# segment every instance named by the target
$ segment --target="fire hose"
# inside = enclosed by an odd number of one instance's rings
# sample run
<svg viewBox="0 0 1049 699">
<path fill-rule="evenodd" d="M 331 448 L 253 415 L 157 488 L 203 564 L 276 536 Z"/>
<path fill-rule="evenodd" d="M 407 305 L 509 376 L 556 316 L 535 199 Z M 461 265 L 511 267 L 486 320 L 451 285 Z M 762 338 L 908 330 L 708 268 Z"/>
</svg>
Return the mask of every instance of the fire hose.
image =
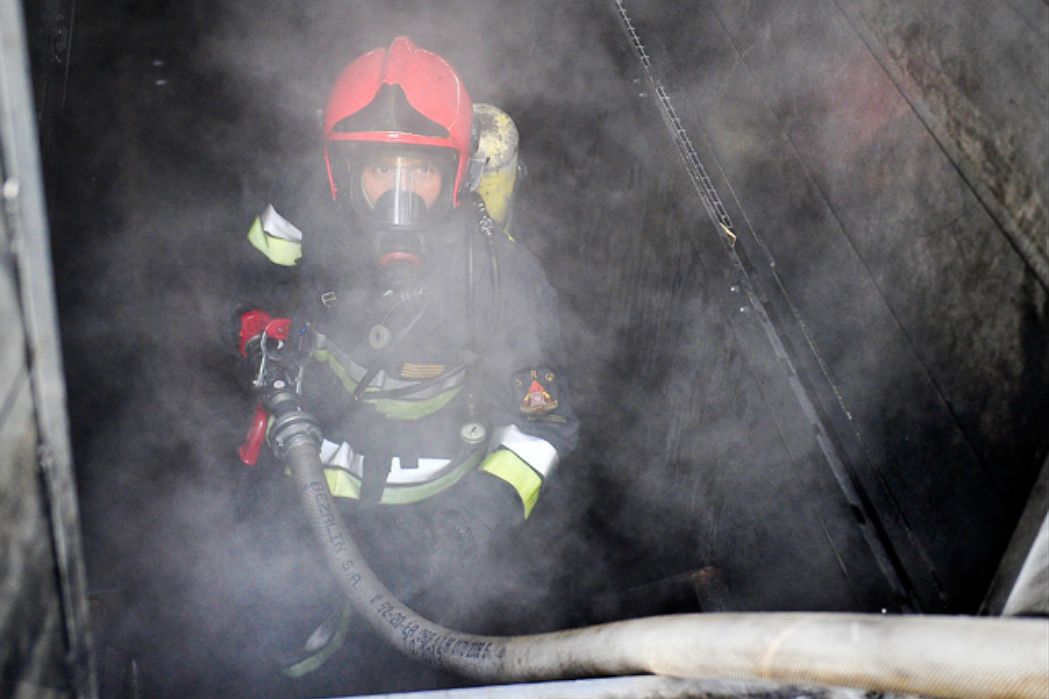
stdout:
<svg viewBox="0 0 1049 699">
<path fill-rule="evenodd" d="M 289 467 L 312 528 L 330 568 L 351 605 L 381 637 L 407 655 L 465 677 L 488 682 L 511 682 L 652 673 L 685 678 L 734 678 L 846 687 L 940 697 L 1014 697 L 1044 699 L 1049 693 L 1049 620 L 1037 619 L 823 613 L 768 613 L 690 614 L 644 618 L 546 634 L 504 637 L 460 633 L 429 621 L 397 600 L 367 565 L 339 513 L 327 484 L 319 454 L 320 432 L 314 419 L 303 409 L 293 388 L 280 385 L 264 399 L 272 420 L 270 437 Z"/>
</svg>

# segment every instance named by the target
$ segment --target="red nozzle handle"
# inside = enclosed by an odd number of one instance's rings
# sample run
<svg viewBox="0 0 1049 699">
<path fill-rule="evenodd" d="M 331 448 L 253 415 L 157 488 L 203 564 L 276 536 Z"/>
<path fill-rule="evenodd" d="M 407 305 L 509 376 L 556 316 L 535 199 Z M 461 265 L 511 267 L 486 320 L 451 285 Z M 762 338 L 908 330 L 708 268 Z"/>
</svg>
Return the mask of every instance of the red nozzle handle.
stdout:
<svg viewBox="0 0 1049 699">
<path fill-rule="evenodd" d="M 238 449 L 238 454 L 241 460 L 245 465 L 252 466 L 256 465 L 265 437 L 269 416 L 262 404 L 257 403 L 254 414 L 243 443 Z"/>
</svg>

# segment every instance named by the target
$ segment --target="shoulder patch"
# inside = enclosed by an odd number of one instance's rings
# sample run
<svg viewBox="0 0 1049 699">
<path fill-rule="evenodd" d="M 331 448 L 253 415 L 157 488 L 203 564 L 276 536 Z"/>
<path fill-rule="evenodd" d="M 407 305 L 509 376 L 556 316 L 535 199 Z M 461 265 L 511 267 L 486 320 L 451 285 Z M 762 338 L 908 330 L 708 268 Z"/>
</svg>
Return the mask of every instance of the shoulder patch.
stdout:
<svg viewBox="0 0 1049 699">
<path fill-rule="evenodd" d="M 538 370 L 534 369 L 515 378 L 515 384 L 522 387 L 527 383 L 527 389 L 522 397 L 520 406 L 521 412 L 527 415 L 541 415 L 555 410 L 559 404 L 555 394 L 554 381 L 554 374 L 546 371 L 542 376 Z M 541 383 L 540 378 L 547 384 Z"/>
</svg>

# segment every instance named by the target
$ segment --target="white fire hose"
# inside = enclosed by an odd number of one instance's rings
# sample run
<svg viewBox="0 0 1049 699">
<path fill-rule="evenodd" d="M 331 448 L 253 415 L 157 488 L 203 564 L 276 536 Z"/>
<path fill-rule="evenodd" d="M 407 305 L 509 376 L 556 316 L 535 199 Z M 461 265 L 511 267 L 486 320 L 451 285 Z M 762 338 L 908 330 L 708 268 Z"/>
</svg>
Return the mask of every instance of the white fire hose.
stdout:
<svg viewBox="0 0 1049 699">
<path fill-rule="evenodd" d="M 687 678 L 733 678 L 848 687 L 879 691 L 952 698 L 1007 697 L 1046 699 L 1049 695 L 1049 620 L 1039 619 L 800 613 L 702 614 L 651 617 L 553 633 L 513 637 L 482 636 L 457 632 L 432 623 L 397 601 L 367 565 L 338 513 L 326 482 L 318 451 L 319 437 L 312 419 L 289 400 L 275 411 L 274 435 L 283 449 L 315 533 L 338 583 L 357 612 L 384 638 L 407 655 L 466 677 L 489 682 L 511 682 L 649 673 Z"/>
</svg>

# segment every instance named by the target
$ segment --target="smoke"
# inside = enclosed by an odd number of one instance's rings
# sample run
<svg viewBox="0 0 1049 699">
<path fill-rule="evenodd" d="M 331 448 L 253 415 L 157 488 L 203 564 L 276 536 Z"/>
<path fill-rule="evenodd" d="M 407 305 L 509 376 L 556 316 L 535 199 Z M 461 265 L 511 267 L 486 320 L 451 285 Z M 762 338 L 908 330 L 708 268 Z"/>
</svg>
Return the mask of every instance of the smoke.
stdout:
<svg viewBox="0 0 1049 699">
<path fill-rule="evenodd" d="M 460 71 L 475 100 L 499 104 L 518 120 L 528 174 L 518 203 L 515 233 L 547 263 L 553 283 L 564 294 L 564 327 L 572 357 L 586 358 L 601 347 L 596 366 L 610 361 L 616 332 L 593 315 L 586 288 L 595 272 L 566 258 L 606 239 L 594 217 L 607 221 L 609 195 L 626 211 L 625 192 L 636 183 L 635 151 L 612 95 L 621 81 L 609 68 L 611 38 L 579 32 L 597 6 L 424 3 L 245 4 L 161 6 L 137 15 L 121 8 L 81 16 L 79 70 L 97 82 L 73 81 L 65 143 L 71 146 L 56 227 L 56 255 L 89 570 L 95 597 L 104 692 L 114 693 L 128 655 L 138 656 L 150 694 L 181 696 L 363 691 L 439 685 L 453 680 L 414 669 L 415 680 L 398 680 L 405 662 L 355 630 L 353 644 L 366 652 L 337 685 L 275 684 L 271 659 L 262 649 L 288 614 L 270 607 L 323 596 L 324 571 L 312 567 L 304 540 L 280 541 L 281 522 L 274 522 L 272 542 L 247 541 L 233 509 L 241 470 L 233 453 L 252 410 L 230 342 L 245 232 L 254 215 L 281 190 L 297 190 L 320 164 L 315 126 L 331 80 L 347 61 L 401 33 L 444 56 Z M 596 497 L 585 484 L 607 441 L 603 435 L 586 440 L 588 452 L 567 461 L 518 543 L 525 555 L 500 576 L 473 582 L 508 631 L 554 628 L 586 616 L 576 609 L 589 586 L 607 587 L 612 572 L 594 546 L 594 530 L 581 525 Z M 574 366 L 577 408 L 595 425 L 607 411 L 590 358 Z M 584 554 L 589 568 L 569 595 L 557 592 Z M 302 606 L 303 637 L 328 609 Z M 272 581 L 295 581 L 299 589 L 269 587 Z M 112 104 L 112 122 L 94 118 Z"/>
<path fill-rule="evenodd" d="M 892 599 L 825 458 L 733 265 L 702 207 L 612 6 L 601 2 L 235 2 L 82 8 L 62 142 L 54 250 L 89 574 L 105 617 L 96 628 L 106 665 L 132 652 L 142 658 L 150 696 L 272 696 L 390 690 L 453 684 L 458 680 L 410 666 L 358 628 L 352 632 L 353 658 L 326 678 L 281 684 L 264 649 L 290 615 L 307 627 L 323 616 L 327 584 L 292 511 L 260 542 L 237 521 L 244 472 L 234 454 L 253 407 L 231 342 L 248 224 L 267 202 L 299 194 L 321 171 L 317 118 L 332 80 L 349 60 L 402 34 L 445 57 L 460 73 L 474 100 L 499 105 L 517 121 L 526 173 L 518 187 L 513 234 L 540 259 L 558 295 L 573 406 L 583 422 L 580 446 L 561 466 L 526 527 L 467 583 L 476 591 L 477 618 L 501 632 L 538 631 L 633 613 L 622 592 L 716 564 L 730 584 L 736 608 L 879 608 Z M 793 358 L 819 352 L 799 367 L 804 376 L 840 380 L 864 434 L 841 450 L 876 492 L 880 469 L 889 469 L 906 494 L 911 437 L 930 450 L 960 441 L 944 403 L 951 403 L 985 455 L 1004 449 L 1004 427 L 973 407 L 973 396 L 993 384 L 975 365 L 1001 343 L 1010 348 L 999 373 L 1009 385 L 1045 386 L 1045 349 L 1045 292 L 1024 275 L 983 222 L 937 243 L 943 215 L 971 216 L 979 207 L 951 189 L 933 217 L 877 177 L 912 159 L 894 135 L 912 113 L 876 75 L 851 79 L 872 60 L 839 23 L 822 24 L 818 40 L 789 42 L 813 28 L 773 10 L 702 2 L 688 12 L 628 2 L 650 53 L 738 228 L 741 250 Z M 962 303 L 974 285 L 985 308 L 1000 284 L 1031 303 L 997 317 L 974 354 L 945 324 L 978 325 Z M 944 257 L 970 277 L 954 285 L 950 323 L 929 320 Z M 1032 424 L 1046 403 L 1001 390 L 994 399 Z M 935 233 L 917 242 L 895 229 L 904 213 Z M 895 289 L 924 274 L 919 305 Z M 955 244 L 981 249 L 973 262 L 944 249 Z M 996 261 L 988 282 L 975 283 L 984 257 Z M 823 415 L 842 408 L 812 389 Z M 964 370 L 953 373 L 939 357 L 955 358 Z M 955 555 L 946 547 L 932 552 L 939 563 Z M 899 397 L 922 389 L 915 408 Z M 772 39 L 788 43 L 778 63 Z M 922 485 L 944 483 L 919 470 Z M 908 184 L 930 171 L 914 166 Z"/>
<path fill-rule="evenodd" d="M 232 510 L 239 470 L 233 451 L 250 414 L 229 349 L 231 316 L 246 227 L 266 202 L 298 187 L 319 168 L 315 121 L 333 76 L 352 58 L 403 33 L 444 56 L 460 71 L 475 100 L 495 103 L 514 116 L 522 136 L 521 157 L 527 169 L 515 211 L 515 237 L 539 256 L 561 298 L 562 331 L 570 359 L 571 399 L 584 424 L 580 448 L 562 466 L 525 530 L 489 566 L 500 574 L 471 581 L 489 623 L 507 632 L 534 631 L 628 613 L 614 599 L 623 589 L 700 568 L 725 550 L 715 544 L 726 504 L 710 495 L 754 485 L 738 449 L 752 434 L 738 430 L 750 406 L 733 397 L 742 368 L 727 321 L 708 300 L 718 264 L 702 261 L 697 236 L 710 236 L 631 52 L 607 6 L 594 3 L 354 3 L 293 5 L 246 3 L 188 7 L 129 26 L 147 36 L 192 27 L 198 32 L 152 46 L 144 37 L 119 58 L 122 72 L 112 92 L 125 95 L 118 117 L 120 159 L 104 185 L 114 223 L 85 266 L 93 316 L 74 320 L 73 342 L 101 353 L 71 363 L 123 386 L 105 402 L 117 408 L 94 426 L 78 461 L 88 473 L 85 517 L 93 579 L 118 590 L 110 641 L 144 654 L 146 675 L 173 696 L 221 694 L 394 689 L 404 661 L 369 645 L 366 630 L 353 637 L 368 659 L 338 673 L 343 684 L 268 687 L 273 659 L 263 650 L 271 635 L 295 635 L 273 626 L 301 608 L 302 637 L 325 611 L 310 601 L 323 596 L 324 574 L 311 566 L 308 546 L 279 540 L 282 522 L 273 522 L 274 541 L 246 542 Z M 415 687 L 450 681 L 426 674 Z M 748 527 L 751 546 L 767 531 Z M 296 580 L 298 590 L 268 583 Z M 614 598 L 600 609 L 593 599 Z"/>
</svg>

